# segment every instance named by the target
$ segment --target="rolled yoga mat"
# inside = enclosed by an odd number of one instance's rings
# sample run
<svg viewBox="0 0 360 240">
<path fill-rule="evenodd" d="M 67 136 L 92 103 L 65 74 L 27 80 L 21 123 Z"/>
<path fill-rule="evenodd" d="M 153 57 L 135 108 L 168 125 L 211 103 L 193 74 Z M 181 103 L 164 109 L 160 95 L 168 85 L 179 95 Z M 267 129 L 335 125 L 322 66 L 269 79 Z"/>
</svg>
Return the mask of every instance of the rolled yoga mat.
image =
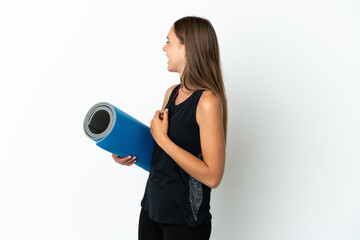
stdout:
<svg viewBox="0 0 360 240">
<path fill-rule="evenodd" d="M 112 105 L 106 102 L 101 102 L 94 105 L 87 113 L 84 120 L 84 129 L 85 133 L 88 137 L 96 142 L 96 145 L 118 156 L 125 157 L 129 155 L 136 156 L 136 165 L 137 165 L 145 170 L 150 172 L 150 166 L 154 145 L 154 140 L 151 134 L 149 127 Z"/>
</svg>

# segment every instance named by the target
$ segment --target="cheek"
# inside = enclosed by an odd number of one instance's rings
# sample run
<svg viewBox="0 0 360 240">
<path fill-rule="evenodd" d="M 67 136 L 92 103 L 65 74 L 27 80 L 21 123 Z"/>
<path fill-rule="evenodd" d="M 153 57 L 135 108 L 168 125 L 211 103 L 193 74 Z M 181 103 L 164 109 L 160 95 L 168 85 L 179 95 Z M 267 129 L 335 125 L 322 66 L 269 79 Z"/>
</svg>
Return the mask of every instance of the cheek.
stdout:
<svg viewBox="0 0 360 240">
<path fill-rule="evenodd" d="M 178 53 L 177 59 L 178 63 L 183 64 L 187 63 L 186 62 L 186 58 L 182 53 Z"/>
</svg>

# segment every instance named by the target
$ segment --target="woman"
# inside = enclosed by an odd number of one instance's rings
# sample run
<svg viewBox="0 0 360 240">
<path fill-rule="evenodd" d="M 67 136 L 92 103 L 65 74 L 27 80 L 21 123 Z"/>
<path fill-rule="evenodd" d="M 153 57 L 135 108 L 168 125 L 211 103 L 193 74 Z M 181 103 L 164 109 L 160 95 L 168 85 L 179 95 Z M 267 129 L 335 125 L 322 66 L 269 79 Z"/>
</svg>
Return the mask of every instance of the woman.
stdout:
<svg viewBox="0 0 360 240">
<path fill-rule="evenodd" d="M 151 133 L 155 141 L 150 173 L 141 205 L 142 207 L 139 224 L 139 240 L 195 239 L 200 240 L 209 239 L 211 231 L 210 196 L 211 189 L 219 185 L 223 176 L 225 161 L 225 147 L 227 112 L 227 106 L 219 59 L 219 49 L 216 34 L 210 22 L 206 19 L 195 17 L 185 17 L 176 21 L 170 30 L 167 37 L 168 41 L 163 48 L 168 58 L 168 71 L 180 73 L 180 83 L 169 88 L 165 95 L 162 110 L 157 111 L 150 124 Z M 130 166 L 136 161 L 136 157 L 129 156 L 124 158 L 113 155 L 114 160 L 121 164 Z"/>
</svg>

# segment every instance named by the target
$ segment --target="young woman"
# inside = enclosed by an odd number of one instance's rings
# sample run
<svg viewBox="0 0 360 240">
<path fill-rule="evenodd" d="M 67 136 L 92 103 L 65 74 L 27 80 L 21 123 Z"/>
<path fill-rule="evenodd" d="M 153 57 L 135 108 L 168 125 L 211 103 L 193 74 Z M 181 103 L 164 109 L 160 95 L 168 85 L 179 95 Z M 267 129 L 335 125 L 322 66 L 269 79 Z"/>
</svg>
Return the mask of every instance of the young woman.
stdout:
<svg viewBox="0 0 360 240">
<path fill-rule="evenodd" d="M 176 21 L 167 35 L 167 42 L 163 48 L 168 58 L 168 71 L 180 73 L 180 83 L 169 88 L 165 95 L 162 110 L 157 111 L 150 124 L 151 133 L 155 141 L 150 173 L 148 179 L 144 196 L 141 203 L 142 208 L 139 223 L 139 240 L 184 240 L 188 239 L 209 240 L 211 231 L 210 192 L 219 185 L 223 176 L 225 163 L 225 146 L 227 115 L 227 105 L 219 58 L 219 49 L 216 34 L 209 20 L 197 17 L 185 17 Z M 121 164 L 130 166 L 136 161 L 136 157 L 129 156 L 124 158 L 113 155 L 114 160 Z"/>
</svg>

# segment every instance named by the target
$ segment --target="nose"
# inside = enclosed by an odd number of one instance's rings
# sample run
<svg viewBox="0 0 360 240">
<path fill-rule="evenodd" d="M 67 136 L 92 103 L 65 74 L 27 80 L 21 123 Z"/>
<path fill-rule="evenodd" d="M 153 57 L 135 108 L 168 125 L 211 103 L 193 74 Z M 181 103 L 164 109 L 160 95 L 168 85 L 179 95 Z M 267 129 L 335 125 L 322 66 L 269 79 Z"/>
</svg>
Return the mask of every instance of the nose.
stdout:
<svg viewBox="0 0 360 240">
<path fill-rule="evenodd" d="M 165 44 L 162 49 L 162 50 L 166 52 L 166 46 L 168 45 Z"/>
</svg>

